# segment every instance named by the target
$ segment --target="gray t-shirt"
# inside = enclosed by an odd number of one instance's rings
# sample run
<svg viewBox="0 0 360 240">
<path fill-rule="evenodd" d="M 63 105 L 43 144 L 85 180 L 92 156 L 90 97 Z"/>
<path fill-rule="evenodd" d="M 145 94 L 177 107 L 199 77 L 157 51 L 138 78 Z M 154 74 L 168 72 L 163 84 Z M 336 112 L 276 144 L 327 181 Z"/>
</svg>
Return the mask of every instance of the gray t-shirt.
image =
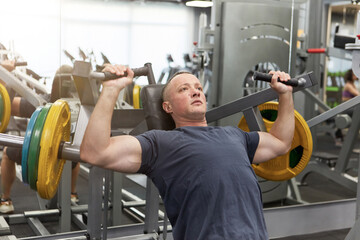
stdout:
<svg viewBox="0 0 360 240">
<path fill-rule="evenodd" d="M 153 130 L 137 136 L 142 148 L 142 162 L 139 173 L 143 173 L 150 177 L 159 190 L 160 195 L 163 199 L 168 216 L 173 228 L 174 239 L 186 239 L 190 240 L 201 239 L 226 239 L 259 240 L 268 239 L 262 208 L 261 190 L 251 165 L 252 160 L 259 142 L 259 136 L 257 132 L 245 132 L 235 127 L 181 127 L 171 131 Z"/>
</svg>

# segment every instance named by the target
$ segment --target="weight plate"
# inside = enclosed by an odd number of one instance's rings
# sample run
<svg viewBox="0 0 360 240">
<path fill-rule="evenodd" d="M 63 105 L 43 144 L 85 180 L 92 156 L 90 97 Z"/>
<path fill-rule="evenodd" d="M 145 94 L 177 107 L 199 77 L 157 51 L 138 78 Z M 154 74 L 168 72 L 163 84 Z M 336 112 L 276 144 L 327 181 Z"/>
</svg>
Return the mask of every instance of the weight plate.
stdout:
<svg viewBox="0 0 360 240">
<path fill-rule="evenodd" d="M 51 108 L 51 104 L 49 103 L 43 107 L 38 116 L 36 119 L 32 134 L 31 136 L 28 157 L 28 181 L 30 186 L 33 190 L 37 189 L 36 185 L 38 173 L 39 154 L 40 150 L 40 142 L 42 134 L 44 124 L 47 117 L 48 113 Z"/>
<path fill-rule="evenodd" d="M 134 109 L 139 109 L 140 107 L 140 93 L 141 87 L 139 85 L 135 85 L 133 89 L 133 105 Z"/>
<path fill-rule="evenodd" d="M 41 106 L 34 111 L 31 117 L 27 126 L 25 134 L 24 139 L 22 150 L 22 158 L 21 162 L 22 168 L 22 179 L 24 183 L 29 183 L 28 178 L 28 156 L 30 144 L 31 137 L 36 120 L 40 112 L 43 107 Z"/>
<path fill-rule="evenodd" d="M 254 170 L 257 175 L 265 179 L 275 181 L 282 181 L 290 179 L 297 175 L 305 168 L 309 161 L 312 153 L 313 144 L 311 132 L 306 122 L 300 114 L 295 109 L 294 113 L 295 117 L 295 128 L 294 137 L 292 142 L 291 149 L 288 153 L 260 164 L 252 164 Z M 263 120 L 268 132 L 270 130 L 277 116 L 278 102 L 268 102 L 258 106 L 259 109 L 263 117 Z M 245 131 L 249 131 L 245 118 L 243 116 L 238 125 L 238 127 Z"/>
<path fill-rule="evenodd" d="M 1 93 L 0 95 L 0 119 L 2 119 L 4 115 L 4 103 Z"/>
<path fill-rule="evenodd" d="M 70 120 L 71 116 L 69 107 L 66 101 L 62 100 L 57 100 L 52 106 L 46 119 L 42 134 L 40 145 L 41 149 L 39 157 L 38 179 L 37 184 L 37 191 L 42 198 L 51 199 L 55 195 L 61 176 L 65 161 L 62 159 L 58 159 L 58 154 L 61 141 L 70 141 Z"/>
<path fill-rule="evenodd" d="M 6 129 L 10 119 L 11 113 L 11 105 L 10 98 L 6 89 L 1 83 L 0 86 L 0 93 L 2 97 L 3 101 L 3 105 L 2 103 L 3 109 L 3 114 L 1 119 L 0 120 L 1 121 L 0 126 L 0 132 L 3 133 Z"/>
</svg>

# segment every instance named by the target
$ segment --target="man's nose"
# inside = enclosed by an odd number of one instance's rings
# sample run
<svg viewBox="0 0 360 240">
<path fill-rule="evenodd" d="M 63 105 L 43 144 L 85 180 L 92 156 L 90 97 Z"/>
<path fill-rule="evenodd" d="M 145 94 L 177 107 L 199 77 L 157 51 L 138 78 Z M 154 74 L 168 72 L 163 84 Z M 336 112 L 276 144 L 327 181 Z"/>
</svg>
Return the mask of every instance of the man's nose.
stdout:
<svg viewBox="0 0 360 240">
<path fill-rule="evenodd" d="M 197 97 L 195 96 L 199 97 L 200 95 L 200 90 L 196 88 L 195 88 L 193 92 L 192 97 Z"/>
</svg>

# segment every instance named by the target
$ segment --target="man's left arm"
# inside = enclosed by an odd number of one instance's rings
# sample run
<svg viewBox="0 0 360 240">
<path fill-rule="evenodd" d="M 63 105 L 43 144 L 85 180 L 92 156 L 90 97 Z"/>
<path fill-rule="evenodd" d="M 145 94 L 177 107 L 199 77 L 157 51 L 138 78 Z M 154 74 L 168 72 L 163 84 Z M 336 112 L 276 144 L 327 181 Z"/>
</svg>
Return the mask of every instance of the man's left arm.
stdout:
<svg viewBox="0 0 360 240">
<path fill-rule="evenodd" d="M 276 157 L 287 153 L 290 149 L 294 134 L 295 126 L 294 108 L 292 92 L 292 87 L 284 84 L 277 81 L 278 77 L 283 81 L 286 81 L 290 79 L 289 75 L 283 72 L 273 72 L 273 71 L 269 73 L 273 75 L 271 83 L 271 87 L 277 92 L 279 97 L 278 114 L 277 118 L 269 132 L 259 132 L 259 143 L 256 151 L 254 156 L 253 163 L 259 163 L 267 161 Z"/>
</svg>

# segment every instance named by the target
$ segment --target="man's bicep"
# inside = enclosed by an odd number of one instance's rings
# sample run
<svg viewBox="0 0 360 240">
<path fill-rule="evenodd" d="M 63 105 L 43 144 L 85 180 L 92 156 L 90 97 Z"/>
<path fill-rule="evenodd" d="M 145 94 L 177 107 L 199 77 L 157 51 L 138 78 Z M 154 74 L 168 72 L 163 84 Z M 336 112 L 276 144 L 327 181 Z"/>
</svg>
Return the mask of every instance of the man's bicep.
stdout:
<svg viewBox="0 0 360 240">
<path fill-rule="evenodd" d="M 114 169 L 116 171 L 127 173 L 136 173 L 140 169 L 142 156 L 142 149 L 140 143 L 138 139 L 132 136 L 128 135 L 124 135 L 120 136 L 112 137 L 108 156 L 109 156 L 110 160 L 108 165 L 106 168 Z"/>
<path fill-rule="evenodd" d="M 269 133 L 267 132 L 259 132 L 259 143 L 256 151 L 254 156 L 253 163 L 259 163 L 267 161 L 272 159 L 278 156 L 278 151 L 280 148 L 280 144 L 282 144 L 278 139 Z"/>
</svg>

